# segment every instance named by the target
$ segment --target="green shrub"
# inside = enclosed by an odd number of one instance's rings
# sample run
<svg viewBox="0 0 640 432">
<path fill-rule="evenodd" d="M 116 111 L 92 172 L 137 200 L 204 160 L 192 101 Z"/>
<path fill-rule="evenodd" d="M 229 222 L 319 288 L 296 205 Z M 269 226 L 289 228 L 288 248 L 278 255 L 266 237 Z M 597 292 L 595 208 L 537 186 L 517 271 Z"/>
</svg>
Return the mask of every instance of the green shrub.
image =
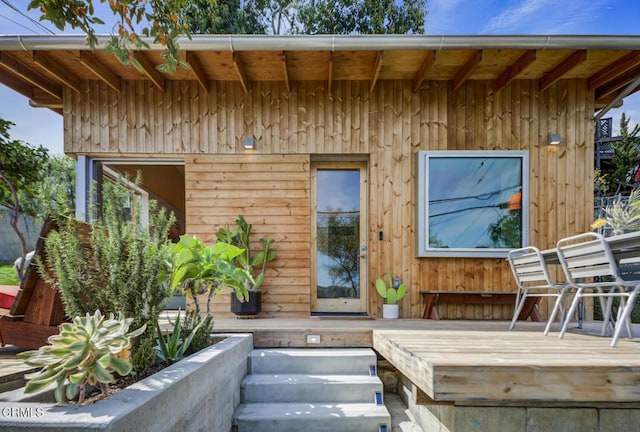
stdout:
<svg viewBox="0 0 640 432">
<path fill-rule="evenodd" d="M 131 319 L 135 328 L 146 326 L 148 330 L 139 338 L 132 343 L 132 361 L 134 372 L 141 372 L 151 366 L 155 360 L 156 327 L 160 306 L 170 293 L 169 282 L 171 258 L 168 242 L 169 228 L 174 220 L 173 215 L 169 216 L 154 201 L 150 201 L 148 229 L 139 223 L 140 208 L 133 203 L 131 214 L 123 210 L 129 207 L 131 201 L 128 190 L 120 185 L 105 181 L 102 192 L 103 204 L 99 217 L 93 218 L 89 228 L 71 218 L 57 217 L 59 230 L 48 235 L 45 245 L 46 258 L 44 263 L 39 260 L 38 265 L 43 278 L 59 291 L 67 316 L 81 316 L 99 309 L 104 313 L 122 314 Z"/>
</svg>

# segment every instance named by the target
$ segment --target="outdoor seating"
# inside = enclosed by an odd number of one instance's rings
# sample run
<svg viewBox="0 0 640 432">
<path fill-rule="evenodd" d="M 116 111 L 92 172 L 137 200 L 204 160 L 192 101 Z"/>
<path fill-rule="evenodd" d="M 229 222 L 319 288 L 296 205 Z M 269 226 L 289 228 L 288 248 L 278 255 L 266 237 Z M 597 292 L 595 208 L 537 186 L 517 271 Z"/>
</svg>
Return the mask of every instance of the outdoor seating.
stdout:
<svg viewBox="0 0 640 432">
<path fill-rule="evenodd" d="M 556 304 L 561 308 L 562 312 L 560 320 L 560 325 L 562 325 L 564 318 L 564 306 L 563 302 L 564 294 L 568 287 L 568 284 L 560 284 L 552 281 L 544 259 L 539 249 L 532 246 L 511 250 L 508 255 L 508 260 L 515 280 L 517 285 L 517 293 L 514 314 L 509 329 L 513 329 L 520 314 L 529 299 L 533 297 L 556 297 Z M 547 323 L 545 330 L 545 335 L 549 329 L 556 316 L 552 316 Z"/>
<path fill-rule="evenodd" d="M 606 329 L 612 316 L 612 307 L 614 297 L 620 299 L 611 346 L 615 347 L 623 326 L 625 326 L 629 337 L 633 337 L 631 330 L 630 317 L 640 285 L 640 281 L 625 280 L 621 277 L 618 265 L 608 243 L 602 235 L 590 232 L 562 239 L 557 244 L 557 254 L 570 287 L 577 290 L 559 335 L 561 339 L 567 329 L 568 324 L 581 299 L 590 297 L 599 299 L 602 307 L 603 319 L 602 335 L 605 335 Z M 551 318 L 555 317 L 558 309 L 557 304 L 552 313 Z"/>
</svg>

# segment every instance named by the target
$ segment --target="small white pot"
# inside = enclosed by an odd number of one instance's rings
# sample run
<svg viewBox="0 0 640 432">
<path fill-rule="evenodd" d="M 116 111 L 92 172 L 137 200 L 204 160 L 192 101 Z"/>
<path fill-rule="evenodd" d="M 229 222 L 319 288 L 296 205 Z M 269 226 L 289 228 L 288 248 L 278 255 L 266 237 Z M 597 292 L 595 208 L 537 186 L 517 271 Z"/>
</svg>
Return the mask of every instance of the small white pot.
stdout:
<svg viewBox="0 0 640 432">
<path fill-rule="evenodd" d="M 399 315 L 399 305 L 395 304 L 383 304 L 383 318 L 386 319 L 398 319 Z"/>
</svg>

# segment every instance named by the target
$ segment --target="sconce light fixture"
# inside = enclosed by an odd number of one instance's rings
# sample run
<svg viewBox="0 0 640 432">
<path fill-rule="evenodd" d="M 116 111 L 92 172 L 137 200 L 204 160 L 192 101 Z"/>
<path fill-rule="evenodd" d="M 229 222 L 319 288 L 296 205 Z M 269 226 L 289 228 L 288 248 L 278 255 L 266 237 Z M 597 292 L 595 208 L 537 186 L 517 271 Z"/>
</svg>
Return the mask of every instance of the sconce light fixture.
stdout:
<svg viewBox="0 0 640 432">
<path fill-rule="evenodd" d="M 561 144 L 562 140 L 562 138 L 560 134 L 550 133 L 547 137 L 547 144 L 550 145 L 557 145 Z"/>
<path fill-rule="evenodd" d="M 255 147 L 255 139 L 252 137 L 247 137 L 243 139 L 243 146 L 245 150 L 253 150 Z"/>
</svg>

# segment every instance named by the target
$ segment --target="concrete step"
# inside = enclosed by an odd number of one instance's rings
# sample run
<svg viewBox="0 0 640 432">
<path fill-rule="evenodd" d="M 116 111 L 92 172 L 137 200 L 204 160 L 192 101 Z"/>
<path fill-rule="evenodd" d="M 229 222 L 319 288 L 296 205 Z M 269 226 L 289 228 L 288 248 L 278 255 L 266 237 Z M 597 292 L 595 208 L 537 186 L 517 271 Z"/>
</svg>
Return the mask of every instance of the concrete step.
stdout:
<svg viewBox="0 0 640 432">
<path fill-rule="evenodd" d="M 384 405 L 374 405 L 370 403 L 337 404 L 332 403 L 259 403 L 241 404 L 237 409 L 234 416 L 237 432 L 329 432 L 342 431 L 364 432 L 366 431 L 377 432 L 381 431 L 381 425 L 385 425 L 382 430 L 390 431 L 391 427 L 390 415 Z"/>
<path fill-rule="evenodd" d="M 370 349 L 259 349 L 251 351 L 249 359 L 251 374 L 329 374 L 333 375 L 344 374 L 356 374 L 369 375 L 376 364 L 376 354 Z"/>
<path fill-rule="evenodd" d="M 293 402 L 302 401 L 306 402 L 375 403 L 376 399 L 376 392 L 382 395 L 383 385 L 377 376 L 359 375 L 331 375 L 279 374 L 256 374 L 245 377 L 242 384 L 243 398 L 244 402 Z"/>
</svg>

